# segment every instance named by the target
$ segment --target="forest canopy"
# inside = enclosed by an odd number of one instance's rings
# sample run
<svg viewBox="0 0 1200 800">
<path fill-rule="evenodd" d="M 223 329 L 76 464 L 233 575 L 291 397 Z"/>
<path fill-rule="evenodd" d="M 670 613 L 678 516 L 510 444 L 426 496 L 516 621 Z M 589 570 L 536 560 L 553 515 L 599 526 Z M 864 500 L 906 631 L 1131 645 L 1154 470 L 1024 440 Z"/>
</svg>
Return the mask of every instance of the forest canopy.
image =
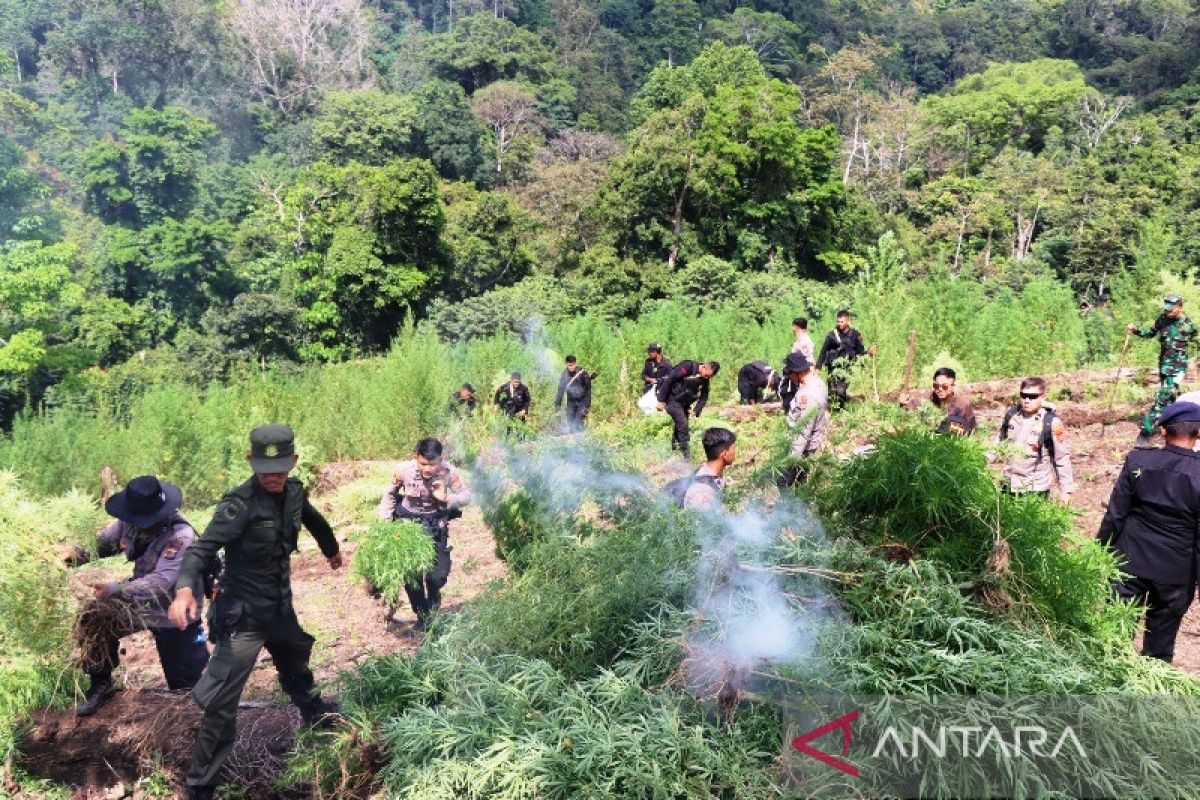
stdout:
<svg viewBox="0 0 1200 800">
<path fill-rule="evenodd" d="M 226 379 L 241 366 L 332 361 L 386 351 L 406 319 L 429 322 L 448 339 L 511 328 L 511 309 L 532 309 L 551 319 L 589 312 L 611 322 L 637 317 L 662 302 L 741 307 L 760 319 L 763 300 L 793 298 L 803 280 L 811 297 L 900 266 L 893 279 L 979 282 L 991 298 L 1054 282 L 1088 315 L 1157 290 L 1164 272 L 1189 281 L 1200 241 L 1200 13 L 1194 3 L 989 0 L 932 3 L 764 2 L 744 6 L 689 0 L 231 0 L 0 0 L 0 427 L 24 408 L 71 401 L 91 372 L 149 359 L 171 375 L 201 382 Z M 1080 358 L 1104 358 L 1113 344 L 1095 339 Z"/>
</svg>

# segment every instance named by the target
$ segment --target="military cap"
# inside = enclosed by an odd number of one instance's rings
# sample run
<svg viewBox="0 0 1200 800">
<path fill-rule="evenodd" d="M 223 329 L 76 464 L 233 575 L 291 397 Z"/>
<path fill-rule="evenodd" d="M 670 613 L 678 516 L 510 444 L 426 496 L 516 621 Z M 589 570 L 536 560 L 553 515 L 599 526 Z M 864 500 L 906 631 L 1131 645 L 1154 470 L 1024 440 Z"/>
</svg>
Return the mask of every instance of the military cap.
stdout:
<svg viewBox="0 0 1200 800">
<path fill-rule="evenodd" d="M 250 432 L 251 454 L 251 467 L 257 473 L 281 473 L 290 471 L 294 465 L 294 433 L 288 425 L 276 423 L 259 426 Z"/>
<path fill-rule="evenodd" d="M 1166 407 L 1158 420 L 1158 426 L 1164 426 L 1179 422 L 1200 422 L 1200 405 L 1183 401 L 1177 401 Z"/>
<path fill-rule="evenodd" d="M 662 346 L 657 342 L 651 342 L 646 349 L 647 352 L 651 352 L 662 353 Z"/>
<path fill-rule="evenodd" d="M 1164 310 L 1169 310 L 1183 303 L 1184 301 L 1183 297 L 1177 293 L 1170 293 L 1164 297 Z"/>
<path fill-rule="evenodd" d="M 811 363 L 802 352 L 791 352 L 786 358 L 784 364 L 785 371 L 790 372 L 804 372 L 812 367 Z"/>
</svg>

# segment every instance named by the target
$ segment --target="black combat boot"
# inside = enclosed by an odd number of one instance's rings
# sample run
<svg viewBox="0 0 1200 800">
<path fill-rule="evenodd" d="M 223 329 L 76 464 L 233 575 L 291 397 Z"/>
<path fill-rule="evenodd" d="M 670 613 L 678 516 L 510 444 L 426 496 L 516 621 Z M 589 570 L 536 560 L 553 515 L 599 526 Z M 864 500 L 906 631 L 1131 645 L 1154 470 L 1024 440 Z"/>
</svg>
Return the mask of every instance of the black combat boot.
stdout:
<svg viewBox="0 0 1200 800">
<path fill-rule="evenodd" d="M 304 705 L 299 706 L 302 718 L 302 727 L 327 729 L 333 727 L 340 718 L 340 704 L 336 701 L 326 701 L 319 697 Z"/>
<path fill-rule="evenodd" d="M 91 675 L 90 685 L 85 695 L 85 699 L 75 708 L 75 715 L 81 717 L 93 715 L 101 707 L 116 693 L 117 689 L 112 680 L 110 675 Z"/>
<path fill-rule="evenodd" d="M 189 788 L 189 800 L 212 800 L 215 796 L 215 788 L 211 786 L 197 786 Z"/>
<path fill-rule="evenodd" d="M 1143 431 L 1140 431 L 1135 441 L 1134 446 L 1135 449 L 1153 449 L 1154 445 L 1152 439 L 1152 435 L 1147 434 Z"/>
</svg>

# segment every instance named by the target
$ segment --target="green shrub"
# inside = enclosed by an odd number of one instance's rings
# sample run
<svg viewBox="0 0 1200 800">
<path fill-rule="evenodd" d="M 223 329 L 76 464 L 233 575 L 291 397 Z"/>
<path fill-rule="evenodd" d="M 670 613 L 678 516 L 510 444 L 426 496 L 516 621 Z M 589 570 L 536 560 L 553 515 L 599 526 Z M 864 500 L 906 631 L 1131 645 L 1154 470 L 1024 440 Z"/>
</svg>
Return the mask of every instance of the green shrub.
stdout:
<svg viewBox="0 0 1200 800">
<path fill-rule="evenodd" d="M 421 524 L 411 521 L 377 522 L 367 530 L 354 557 L 353 574 L 377 587 L 389 603 L 396 604 L 404 597 L 404 585 L 419 583 L 422 578 L 434 565 L 436 554 L 433 540 Z"/>
<path fill-rule="evenodd" d="M 70 679 L 69 658 L 73 647 L 71 633 L 77 604 L 67 587 L 67 573 L 62 563 L 55 558 L 54 544 L 90 542 L 103 517 L 92 501 L 77 493 L 45 502 L 28 499 L 12 472 L 0 471 L 0 637 L 4 651 L 0 658 L 0 759 L 7 757 L 14 746 L 14 729 L 28 712 L 70 697 L 75 685 Z"/>
</svg>

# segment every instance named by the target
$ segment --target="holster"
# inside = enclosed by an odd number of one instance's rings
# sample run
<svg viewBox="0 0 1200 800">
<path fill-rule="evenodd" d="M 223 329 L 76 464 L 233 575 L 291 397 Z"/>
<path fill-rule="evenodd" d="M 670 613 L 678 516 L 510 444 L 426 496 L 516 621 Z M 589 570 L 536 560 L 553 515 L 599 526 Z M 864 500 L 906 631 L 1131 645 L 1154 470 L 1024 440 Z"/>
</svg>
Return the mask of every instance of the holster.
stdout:
<svg viewBox="0 0 1200 800">
<path fill-rule="evenodd" d="M 242 616 L 244 607 L 243 601 L 229 597 L 227 593 L 221 592 L 210 606 L 207 616 L 211 639 L 215 641 L 233 633 Z"/>
</svg>

